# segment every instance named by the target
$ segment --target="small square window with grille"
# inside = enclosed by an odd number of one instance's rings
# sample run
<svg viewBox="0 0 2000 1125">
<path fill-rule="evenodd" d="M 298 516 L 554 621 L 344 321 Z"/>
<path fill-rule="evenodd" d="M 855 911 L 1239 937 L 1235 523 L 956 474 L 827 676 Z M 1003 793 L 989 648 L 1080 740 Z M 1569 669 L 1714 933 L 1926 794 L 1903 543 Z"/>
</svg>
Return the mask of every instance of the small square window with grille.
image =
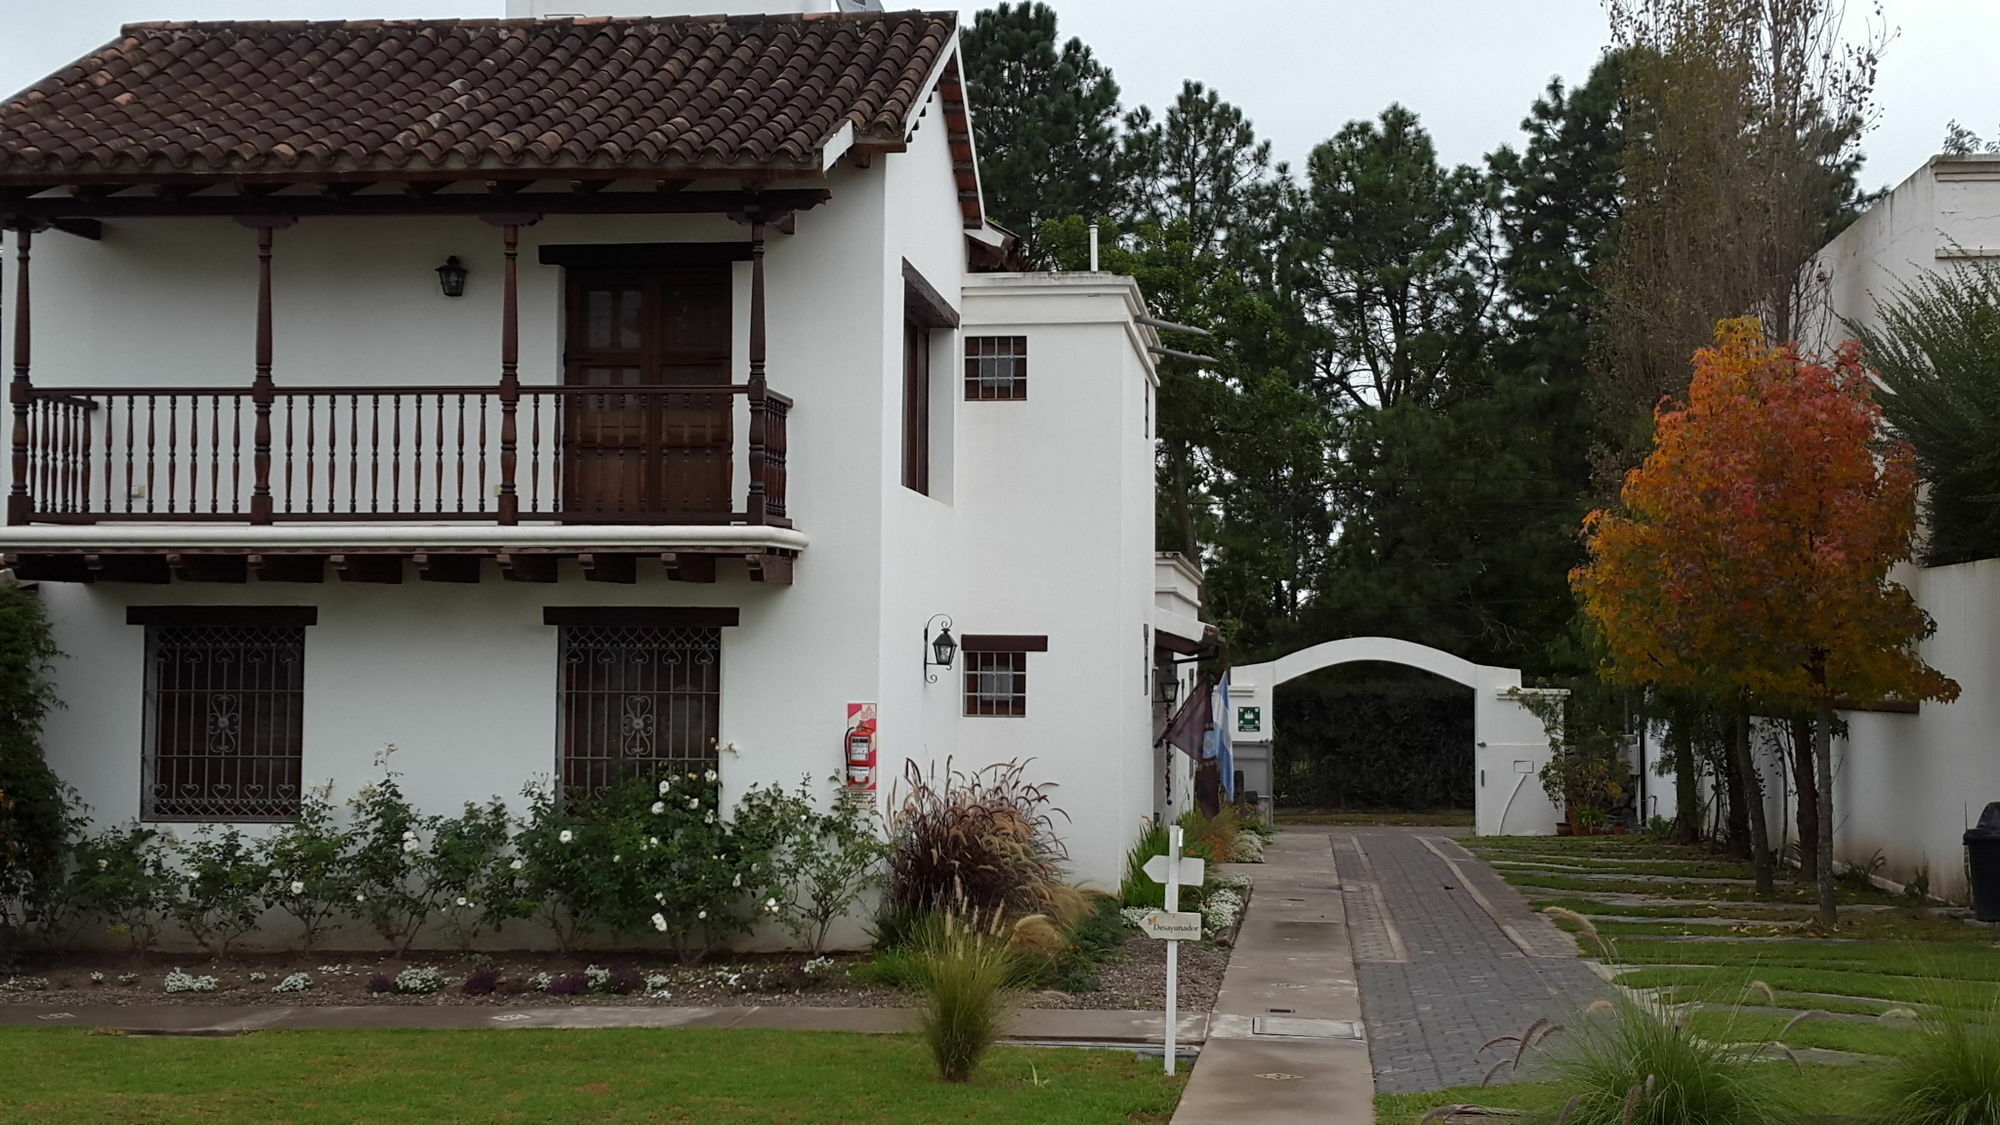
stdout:
<svg viewBox="0 0 2000 1125">
<path fill-rule="evenodd" d="M 720 629 L 703 627 L 658 627 L 564 626 L 561 631 L 559 774 L 566 794 L 599 793 L 633 777 L 652 779 L 663 773 L 701 772 L 716 767 L 719 724 Z"/>
<path fill-rule="evenodd" d="M 965 342 L 965 396 L 968 401 L 1002 401 L 1025 400 L 1027 396 L 1027 342 L 1025 336 L 969 336 Z"/>
<path fill-rule="evenodd" d="M 147 629 L 146 734 L 142 815 L 149 820 L 253 821 L 290 819 L 299 813 L 302 775 L 303 628 L 247 626 L 154 626 Z"/>
<path fill-rule="evenodd" d="M 1020 717 L 1026 715 L 1026 688 L 1027 653 L 1020 651 L 968 651 L 963 654 L 964 666 L 965 714 L 969 716 L 993 716 Z"/>
</svg>

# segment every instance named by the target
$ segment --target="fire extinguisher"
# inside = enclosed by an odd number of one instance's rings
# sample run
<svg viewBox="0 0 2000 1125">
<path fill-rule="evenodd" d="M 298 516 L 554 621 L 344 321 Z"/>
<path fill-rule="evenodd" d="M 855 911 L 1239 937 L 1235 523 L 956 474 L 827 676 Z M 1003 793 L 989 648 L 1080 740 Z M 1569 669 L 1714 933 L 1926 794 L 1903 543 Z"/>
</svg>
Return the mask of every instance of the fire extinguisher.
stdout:
<svg viewBox="0 0 2000 1125">
<path fill-rule="evenodd" d="M 874 722 L 863 721 L 847 733 L 846 760 L 846 775 L 848 788 L 858 791 L 874 791 L 877 785 L 876 775 L 877 757 Z"/>
</svg>

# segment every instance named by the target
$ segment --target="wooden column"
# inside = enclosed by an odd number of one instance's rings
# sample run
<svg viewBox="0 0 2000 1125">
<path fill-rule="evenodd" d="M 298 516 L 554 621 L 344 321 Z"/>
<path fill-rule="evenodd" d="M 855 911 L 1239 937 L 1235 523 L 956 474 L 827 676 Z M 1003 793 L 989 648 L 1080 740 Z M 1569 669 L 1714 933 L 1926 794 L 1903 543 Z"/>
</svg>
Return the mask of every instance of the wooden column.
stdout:
<svg viewBox="0 0 2000 1125">
<path fill-rule="evenodd" d="M 13 372 L 9 393 L 13 411 L 11 458 L 11 478 L 7 509 L 7 524 L 16 525 L 29 523 L 31 503 L 28 489 L 30 426 L 30 258 L 32 227 L 25 224 L 19 228 L 13 355 Z"/>
<path fill-rule="evenodd" d="M 519 381 L 518 372 L 519 328 L 518 317 L 518 224 L 503 224 L 504 261 L 501 358 L 499 393 L 501 413 L 498 519 L 502 525 L 517 524 L 519 519 L 517 482 Z"/>
<path fill-rule="evenodd" d="M 746 396 L 749 410 L 749 424 L 747 444 L 747 467 L 748 487 L 746 509 L 747 523 L 761 526 L 767 519 L 766 463 L 768 394 L 766 375 L 765 232 L 764 215 L 761 209 L 753 209 L 749 214 L 751 229 L 751 279 L 748 354 L 749 370 Z"/>
<path fill-rule="evenodd" d="M 273 523 L 273 507 L 270 480 L 272 453 L 271 413 L 275 396 L 272 374 L 273 345 L 271 268 L 274 226 L 260 223 L 256 227 L 258 238 L 258 281 L 255 349 L 253 465 L 254 480 L 251 499 L 250 520 L 254 525 Z"/>
</svg>

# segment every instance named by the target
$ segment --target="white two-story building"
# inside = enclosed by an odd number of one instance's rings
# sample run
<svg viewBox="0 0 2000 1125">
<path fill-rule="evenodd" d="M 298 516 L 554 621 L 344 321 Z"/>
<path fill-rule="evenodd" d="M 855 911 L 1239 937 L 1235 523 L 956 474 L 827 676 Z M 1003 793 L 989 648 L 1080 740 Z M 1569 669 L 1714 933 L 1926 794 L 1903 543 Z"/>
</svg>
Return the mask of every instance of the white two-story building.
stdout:
<svg viewBox="0 0 2000 1125">
<path fill-rule="evenodd" d="M 808 2 L 789 15 L 139 25 L 0 105 L 0 357 L 11 366 L 2 553 L 50 607 L 63 657 L 46 752 L 98 821 L 259 823 L 294 816 L 304 786 L 331 779 L 339 799 L 374 775 L 373 755 L 392 743 L 412 801 L 439 812 L 546 777 L 588 788 L 633 770 L 717 767 L 728 803 L 751 784 L 849 776 L 885 806 L 903 770 L 1035 758 L 1028 776 L 1054 781 L 1078 878 L 1112 884 L 1142 817 L 1164 811 L 1173 759 L 1155 750 L 1164 660 L 1202 639 L 1188 614 L 1155 610 L 1152 333 L 1136 283 L 1120 275 L 1008 273 L 1008 237 L 985 221 L 952 14 L 845 12 Z M 846 774 L 850 732 L 873 717 L 875 768 Z"/>
</svg>

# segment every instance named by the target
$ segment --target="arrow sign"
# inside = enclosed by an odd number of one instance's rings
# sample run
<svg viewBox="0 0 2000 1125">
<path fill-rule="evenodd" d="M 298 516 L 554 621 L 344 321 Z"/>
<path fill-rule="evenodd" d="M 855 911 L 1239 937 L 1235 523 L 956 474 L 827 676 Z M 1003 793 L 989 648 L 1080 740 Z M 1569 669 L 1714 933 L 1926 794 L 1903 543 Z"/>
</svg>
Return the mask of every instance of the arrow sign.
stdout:
<svg viewBox="0 0 2000 1125">
<path fill-rule="evenodd" d="M 1182 885 L 1201 885 L 1205 880 L 1205 861 L 1199 857 L 1180 856 L 1178 860 L 1178 870 L 1173 873 L 1172 881 Z M 1164 884 L 1169 882 L 1170 866 L 1173 862 L 1173 858 L 1165 854 L 1152 856 L 1143 867 L 1144 873 L 1156 882 Z"/>
<path fill-rule="evenodd" d="M 1201 939 L 1201 914 L 1194 912 L 1173 912 L 1157 910 L 1144 915 L 1139 922 L 1140 928 L 1151 938 L 1176 941 L 1196 941 Z"/>
</svg>

